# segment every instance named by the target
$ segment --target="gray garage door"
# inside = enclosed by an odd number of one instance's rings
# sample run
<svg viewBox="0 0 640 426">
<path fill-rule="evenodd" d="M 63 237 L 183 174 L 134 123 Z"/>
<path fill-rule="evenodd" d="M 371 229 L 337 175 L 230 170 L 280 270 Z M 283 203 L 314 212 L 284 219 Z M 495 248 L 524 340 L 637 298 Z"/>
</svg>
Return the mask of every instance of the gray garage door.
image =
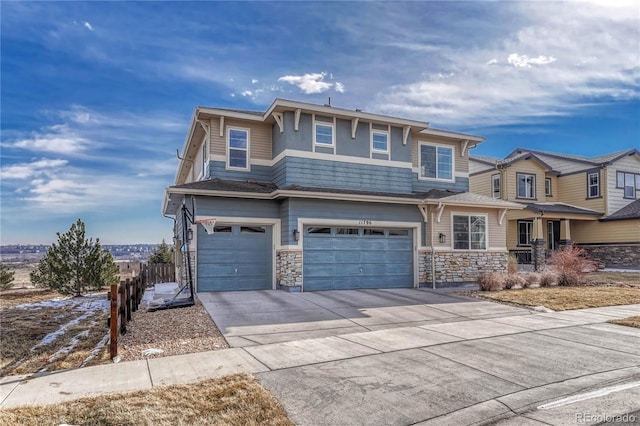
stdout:
<svg viewBox="0 0 640 426">
<path fill-rule="evenodd" d="M 198 240 L 197 283 L 199 292 L 214 291 L 247 290 L 272 289 L 272 226 L 236 225 L 216 225 L 214 234 L 208 236 L 201 227 L 198 227 Z"/>
<path fill-rule="evenodd" d="M 303 278 L 305 291 L 339 289 L 379 288 L 413 287 L 413 238 L 411 229 L 387 229 L 369 228 L 306 226 L 304 235 Z"/>
</svg>

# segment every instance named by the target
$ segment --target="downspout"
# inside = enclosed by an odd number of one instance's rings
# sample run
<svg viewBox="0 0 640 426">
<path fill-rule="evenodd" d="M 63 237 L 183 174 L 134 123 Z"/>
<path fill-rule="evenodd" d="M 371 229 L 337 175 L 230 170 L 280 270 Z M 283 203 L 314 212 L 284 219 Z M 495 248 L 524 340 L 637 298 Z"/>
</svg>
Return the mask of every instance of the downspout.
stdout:
<svg viewBox="0 0 640 426">
<path fill-rule="evenodd" d="M 435 254 L 433 224 L 430 230 L 430 237 L 431 259 L 431 266 L 432 288 L 434 289 L 436 288 L 435 271 Z M 424 221 L 425 225 L 429 224 L 428 217 L 427 206 L 418 206 L 419 209 Z M 435 223 L 434 222 L 433 210 L 431 213 L 431 224 Z"/>
</svg>

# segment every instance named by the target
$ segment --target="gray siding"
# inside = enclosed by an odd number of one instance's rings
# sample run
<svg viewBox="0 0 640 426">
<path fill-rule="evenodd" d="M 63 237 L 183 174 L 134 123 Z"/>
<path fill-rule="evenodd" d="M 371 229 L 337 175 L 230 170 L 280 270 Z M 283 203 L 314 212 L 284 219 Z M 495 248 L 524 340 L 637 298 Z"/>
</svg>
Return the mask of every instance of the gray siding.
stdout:
<svg viewBox="0 0 640 426">
<path fill-rule="evenodd" d="M 233 198 L 211 197 L 205 197 L 197 196 L 197 215 L 212 216 L 218 217 L 223 216 L 260 218 L 280 218 L 280 213 L 279 203 L 275 201 Z"/>
<path fill-rule="evenodd" d="M 396 127 L 391 127 L 391 133 L 390 137 L 391 143 L 390 147 L 391 151 L 391 160 L 398 161 L 411 162 L 412 150 L 412 139 L 410 135 L 408 139 L 406 145 L 403 145 L 403 129 Z"/>
<path fill-rule="evenodd" d="M 313 147 L 312 128 L 312 116 L 308 114 L 301 114 L 298 131 L 294 131 L 295 117 L 295 113 L 287 110 L 284 114 L 284 131 L 282 134 L 277 124 L 274 124 L 272 129 L 273 149 L 272 158 L 274 158 L 286 149 L 298 150 L 311 152 Z"/>
<path fill-rule="evenodd" d="M 369 158 L 370 152 L 370 144 L 369 123 L 363 122 L 358 123 L 355 140 L 351 138 L 351 121 L 337 119 L 336 128 L 336 154 L 365 158 Z"/>
<path fill-rule="evenodd" d="M 211 161 L 209 164 L 209 178 L 216 178 L 232 180 L 254 180 L 264 182 L 272 181 L 272 172 L 271 167 L 265 166 L 252 165 L 249 171 L 226 170 L 226 162 L 216 161 Z"/>
<path fill-rule="evenodd" d="M 339 162 L 291 157 L 286 157 L 274 167 L 274 183 L 280 187 L 297 184 L 301 186 L 350 190 L 387 192 L 394 193 L 412 193 L 412 171 L 407 168 L 393 167 Z"/>
<path fill-rule="evenodd" d="M 420 192 L 427 192 L 432 189 L 449 190 L 468 192 L 469 188 L 469 178 L 464 178 L 456 177 L 454 183 L 438 181 L 418 180 L 418 173 L 413 173 L 413 191 Z"/>
</svg>

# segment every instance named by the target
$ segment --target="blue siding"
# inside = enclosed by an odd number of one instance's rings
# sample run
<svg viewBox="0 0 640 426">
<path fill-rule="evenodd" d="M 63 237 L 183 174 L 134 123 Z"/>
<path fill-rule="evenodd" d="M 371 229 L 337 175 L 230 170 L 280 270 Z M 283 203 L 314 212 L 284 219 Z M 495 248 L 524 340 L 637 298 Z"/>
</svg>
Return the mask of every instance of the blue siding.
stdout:
<svg viewBox="0 0 640 426">
<path fill-rule="evenodd" d="M 280 130 L 277 124 L 273 124 L 272 135 L 272 144 L 273 142 L 272 155 L 274 158 L 279 154 L 286 149 L 298 150 L 311 152 L 313 147 L 312 130 L 312 116 L 308 114 L 301 114 L 298 131 L 294 131 L 295 117 L 294 111 L 286 111 L 284 114 L 284 132 L 280 134 Z"/>
<path fill-rule="evenodd" d="M 280 187 L 296 184 L 300 186 L 352 190 L 400 193 L 412 193 L 412 171 L 407 168 L 348 163 L 291 157 L 286 157 L 273 168 L 277 175 L 273 182 Z"/>
<path fill-rule="evenodd" d="M 196 201 L 197 205 L 196 210 L 196 215 L 213 216 L 223 216 L 261 218 L 280 218 L 280 206 L 278 202 L 269 200 L 242 199 L 238 198 L 208 197 L 204 197 L 198 196 Z"/>
<path fill-rule="evenodd" d="M 370 152 L 370 144 L 369 123 L 361 122 L 358 123 L 355 140 L 351 138 L 351 121 L 343 120 L 338 119 L 336 125 L 336 153 L 339 155 L 344 155 L 365 158 L 369 158 Z"/>
<path fill-rule="evenodd" d="M 209 164 L 209 174 L 210 178 L 216 178 L 232 180 L 254 180 L 264 182 L 271 181 L 272 173 L 271 167 L 267 166 L 262 166 L 252 165 L 249 171 L 245 171 L 227 170 L 225 162 L 217 161 L 211 161 Z"/>
<path fill-rule="evenodd" d="M 413 191 L 420 192 L 427 192 L 432 189 L 449 190 L 468 192 L 469 188 L 469 178 L 464 178 L 456 177 L 454 183 L 438 181 L 418 180 L 418 173 L 413 173 Z"/>
</svg>

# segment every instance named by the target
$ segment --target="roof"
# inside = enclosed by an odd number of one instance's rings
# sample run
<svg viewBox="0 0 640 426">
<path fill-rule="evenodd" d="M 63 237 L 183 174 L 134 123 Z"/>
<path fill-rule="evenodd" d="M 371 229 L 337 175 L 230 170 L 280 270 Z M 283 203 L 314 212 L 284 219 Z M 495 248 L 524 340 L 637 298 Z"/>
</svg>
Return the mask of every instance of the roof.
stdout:
<svg viewBox="0 0 640 426">
<path fill-rule="evenodd" d="M 240 192 L 254 193 L 269 194 L 278 189 L 276 185 L 270 182 L 259 182 L 251 180 L 242 181 L 234 180 L 225 180 L 216 178 L 214 179 L 200 181 L 179 185 L 172 186 L 168 189 L 186 189 L 210 191 L 217 191 Z"/>
<path fill-rule="evenodd" d="M 539 213 L 555 213 L 574 214 L 593 215 L 600 216 L 603 214 L 596 211 L 575 206 L 569 204 L 561 203 L 553 203 L 535 203 L 527 204 L 525 208 L 532 211 Z"/>
<path fill-rule="evenodd" d="M 605 218 L 602 218 L 601 221 L 631 220 L 632 219 L 640 219 L 640 199 L 638 199 Z"/>
</svg>

